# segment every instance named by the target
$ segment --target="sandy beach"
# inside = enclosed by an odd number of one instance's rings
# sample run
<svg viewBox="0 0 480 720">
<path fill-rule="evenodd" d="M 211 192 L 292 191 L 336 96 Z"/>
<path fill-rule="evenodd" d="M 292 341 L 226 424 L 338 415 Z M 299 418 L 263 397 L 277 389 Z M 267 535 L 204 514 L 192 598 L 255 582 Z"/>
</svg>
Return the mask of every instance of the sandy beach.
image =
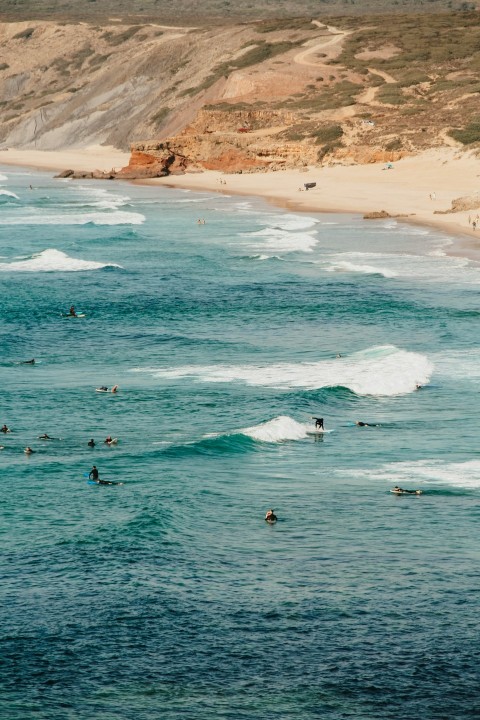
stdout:
<svg viewBox="0 0 480 720">
<path fill-rule="evenodd" d="M 480 225 L 475 231 L 471 223 L 480 211 L 480 200 L 477 208 L 453 213 L 449 212 L 453 199 L 480 195 L 480 160 L 472 153 L 466 153 L 450 147 L 444 147 L 400 160 L 389 167 L 382 163 L 363 165 L 320 167 L 260 173 L 226 174 L 215 171 L 193 172 L 182 175 L 138 181 L 146 184 L 203 191 L 258 196 L 274 203 L 293 210 L 309 212 L 339 212 L 361 214 L 383 211 L 406 222 L 433 227 L 451 236 L 454 241 L 449 252 L 480 261 Z M 87 148 L 53 152 L 9 149 L 0 153 L 0 164 L 32 167 L 57 172 L 68 169 L 83 171 L 119 169 L 128 164 L 129 154 L 111 147 L 92 146 Z M 304 191 L 304 183 L 316 182 L 316 186 L 308 191 Z"/>
</svg>

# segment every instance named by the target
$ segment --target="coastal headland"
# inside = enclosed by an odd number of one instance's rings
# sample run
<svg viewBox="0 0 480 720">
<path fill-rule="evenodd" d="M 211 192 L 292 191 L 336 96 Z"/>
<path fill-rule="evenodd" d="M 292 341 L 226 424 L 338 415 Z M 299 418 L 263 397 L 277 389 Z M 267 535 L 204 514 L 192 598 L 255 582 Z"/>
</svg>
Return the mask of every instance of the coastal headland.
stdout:
<svg viewBox="0 0 480 720">
<path fill-rule="evenodd" d="M 0 109 L 0 164 L 18 164 L 54 170 L 66 177 L 121 179 L 192 189 L 260 196 L 297 210 L 359 213 L 373 219 L 391 216 L 409 222 L 429 225 L 463 238 L 454 250 L 477 257 L 477 215 L 480 211 L 478 93 L 480 23 L 478 11 L 466 7 L 459 11 L 428 14 L 364 15 L 250 19 L 237 23 L 172 26 L 162 20 L 134 25 L 128 17 L 104 18 L 99 24 L 58 22 L 52 19 L 1 23 L 0 89 L 5 100 Z M 305 183 L 316 183 L 306 191 Z"/>
</svg>

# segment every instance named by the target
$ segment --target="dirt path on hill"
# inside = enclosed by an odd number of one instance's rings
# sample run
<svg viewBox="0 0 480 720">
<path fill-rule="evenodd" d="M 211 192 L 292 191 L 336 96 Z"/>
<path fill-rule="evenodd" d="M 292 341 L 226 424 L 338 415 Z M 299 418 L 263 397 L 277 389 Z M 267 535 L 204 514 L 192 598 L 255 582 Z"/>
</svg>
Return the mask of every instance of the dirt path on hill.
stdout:
<svg viewBox="0 0 480 720">
<path fill-rule="evenodd" d="M 347 31 L 342 31 L 332 26 L 326 26 L 318 21 L 313 22 L 319 27 L 325 27 L 331 35 L 325 40 L 297 54 L 293 59 L 294 62 L 298 64 L 313 67 L 321 67 L 326 64 L 322 59 L 315 62 L 310 62 L 305 59 L 319 51 L 323 51 L 326 47 L 331 47 L 338 44 L 350 33 Z"/>
</svg>

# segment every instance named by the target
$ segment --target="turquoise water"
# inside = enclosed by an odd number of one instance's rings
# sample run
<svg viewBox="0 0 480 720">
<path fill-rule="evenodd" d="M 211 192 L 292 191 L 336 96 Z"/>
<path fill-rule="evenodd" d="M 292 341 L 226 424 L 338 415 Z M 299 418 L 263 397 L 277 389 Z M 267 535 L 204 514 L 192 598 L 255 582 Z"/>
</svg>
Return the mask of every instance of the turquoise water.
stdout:
<svg viewBox="0 0 480 720">
<path fill-rule="evenodd" d="M 0 716 L 6 720 L 112 718 L 262 719 L 275 712 L 281 719 L 478 718 L 479 461 L 479 265 L 444 253 L 451 239 L 390 220 L 371 224 L 353 216 L 296 214 L 251 199 L 126 185 L 55 181 L 47 174 L 4 168 L 0 181 L 1 417 L 13 432 L 2 436 L 2 598 Z M 95 463 L 104 479 L 125 483 L 118 487 L 88 485 L 85 476 Z M 424 491 L 420 497 L 397 497 L 388 492 L 395 484 Z M 312 434 L 312 415 L 325 417 L 325 435 Z M 280 521 L 269 527 L 262 517 L 273 506 Z M 120 385 L 117 395 L 96 393 L 95 387 Z M 61 318 L 72 304 L 87 317 Z M 107 434 L 120 440 L 115 447 L 102 443 Z M 61 439 L 41 442 L 42 432 Z M 358 419 L 376 427 L 357 427 Z"/>
</svg>

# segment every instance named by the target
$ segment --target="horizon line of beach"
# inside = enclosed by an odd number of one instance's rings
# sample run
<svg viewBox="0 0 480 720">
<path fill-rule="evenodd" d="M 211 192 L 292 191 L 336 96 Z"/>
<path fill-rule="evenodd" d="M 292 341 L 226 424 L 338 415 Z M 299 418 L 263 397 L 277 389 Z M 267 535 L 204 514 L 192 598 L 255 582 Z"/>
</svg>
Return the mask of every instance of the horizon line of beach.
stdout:
<svg viewBox="0 0 480 720">
<path fill-rule="evenodd" d="M 479 196 L 480 161 L 473 152 L 464 152 L 451 147 L 442 147 L 408 157 L 394 163 L 377 163 L 365 165 L 341 165 L 261 172 L 227 173 L 211 170 L 193 172 L 159 178 L 127 180 L 128 183 L 183 189 L 200 192 L 216 192 L 225 194 L 259 197 L 280 207 L 299 212 L 361 214 L 384 212 L 393 219 L 437 230 L 450 237 L 452 244 L 446 251 L 449 255 L 461 256 L 480 262 L 480 242 L 476 239 L 480 232 L 472 227 L 480 208 L 450 213 L 453 199 Z M 0 153 L 0 165 L 27 167 L 33 169 L 60 172 L 67 169 L 84 171 L 120 169 L 128 164 L 130 155 L 112 147 L 97 145 L 73 150 L 50 151 L 8 149 Z M 305 190 L 305 183 L 315 183 L 315 187 Z"/>
</svg>

